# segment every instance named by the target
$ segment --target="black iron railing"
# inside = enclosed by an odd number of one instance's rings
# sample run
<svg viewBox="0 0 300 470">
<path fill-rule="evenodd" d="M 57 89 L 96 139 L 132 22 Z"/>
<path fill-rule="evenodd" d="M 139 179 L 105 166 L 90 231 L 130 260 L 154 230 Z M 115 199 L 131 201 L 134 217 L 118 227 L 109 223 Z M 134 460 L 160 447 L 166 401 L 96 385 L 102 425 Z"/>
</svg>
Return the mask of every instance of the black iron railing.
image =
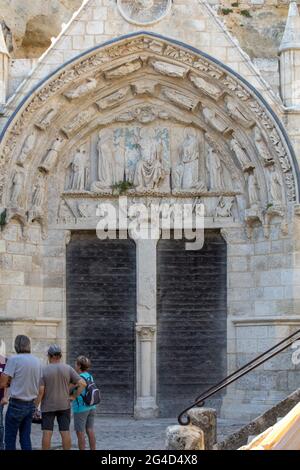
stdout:
<svg viewBox="0 0 300 470">
<path fill-rule="evenodd" d="M 292 345 L 295 341 L 300 340 L 300 330 L 298 330 L 289 336 L 249 362 L 239 369 L 234 372 L 212 387 L 207 390 L 197 397 L 193 404 L 182 411 L 178 417 L 178 421 L 180 425 L 188 425 L 190 422 L 190 418 L 188 414 L 188 411 L 195 407 L 200 407 L 204 406 L 206 400 L 242 377 L 280 353 Z"/>
</svg>

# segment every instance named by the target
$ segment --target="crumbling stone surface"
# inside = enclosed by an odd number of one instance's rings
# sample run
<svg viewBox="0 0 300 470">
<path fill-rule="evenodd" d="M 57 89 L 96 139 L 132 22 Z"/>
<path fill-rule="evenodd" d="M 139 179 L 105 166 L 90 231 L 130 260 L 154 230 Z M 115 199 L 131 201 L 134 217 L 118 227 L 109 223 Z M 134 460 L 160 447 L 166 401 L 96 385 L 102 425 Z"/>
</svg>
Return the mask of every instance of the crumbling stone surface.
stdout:
<svg viewBox="0 0 300 470">
<path fill-rule="evenodd" d="M 83 0 L 60 0 L 30 1 L 24 2 L 24 0 L 0 0 L 0 19 L 2 23 L 7 44 L 13 58 L 33 58 L 38 57 L 50 46 L 52 37 L 56 37 L 60 33 L 63 22 L 68 22 L 74 12 L 78 9 Z"/>
<path fill-rule="evenodd" d="M 215 409 L 209 408 L 194 408 L 189 411 L 188 414 L 190 418 L 192 425 L 196 426 L 202 430 L 204 434 L 205 450 L 211 450 L 216 442 L 217 440 L 217 413 Z"/>
<path fill-rule="evenodd" d="M 166 450 L 205 450 L 204 439 L 204 434 L 202 430 L 195 426 L 191 424 L 187 426 L 181 426 L 177 425 L 168 427 L 167 429 Z"/>
</svg>

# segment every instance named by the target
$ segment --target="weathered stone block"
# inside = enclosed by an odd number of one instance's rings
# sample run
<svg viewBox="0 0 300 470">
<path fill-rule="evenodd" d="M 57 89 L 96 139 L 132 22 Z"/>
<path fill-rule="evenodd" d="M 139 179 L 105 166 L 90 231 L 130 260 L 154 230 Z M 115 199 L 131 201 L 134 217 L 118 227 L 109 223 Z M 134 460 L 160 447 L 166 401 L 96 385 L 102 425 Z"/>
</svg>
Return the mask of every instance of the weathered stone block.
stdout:
<svg viewBox="0 0 300 470">
<path fill-rule="evenodd" d="M 204 438 L 205 450 L 211 450 L 217 441 L 217 413 L 215 409 L 211 408 L 195 408 L 187 412 L 191 420 L 191 424 L 198 427 L 202 430 L 204 434 Z"/>
<path fill-rule="evenodd" d="M 193 425 L 183 426 L 175 425 L 177 426 L 171 426 L 167 428 L 167 432 L 166 447 L 167 450 L 205 450 L 204 438 L 204 434 L 202 430 L 197 427 Z"/>
</svg>

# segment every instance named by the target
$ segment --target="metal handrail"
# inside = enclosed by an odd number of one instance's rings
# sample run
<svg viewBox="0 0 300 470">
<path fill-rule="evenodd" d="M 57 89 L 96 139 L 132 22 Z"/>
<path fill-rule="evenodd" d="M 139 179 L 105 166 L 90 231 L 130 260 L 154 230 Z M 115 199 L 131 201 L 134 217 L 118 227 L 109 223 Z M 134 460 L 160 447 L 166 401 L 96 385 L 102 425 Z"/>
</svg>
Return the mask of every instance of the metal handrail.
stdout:
<svg viewBox="0 0 300 470">
<path fill-rule="evenodd" d="M 249 362 L 242 367 L 231 374 L 215 385 L 211 387 L 197 397 L 193 404 L 182 411 L 178 417 L 178 421 L 180 425 L 186 425 L 190 424 L 190 418 L 188 414 L 188 411 L 197 406 L 199 407 L 204 406 L 206 400 L 221 390 L 225 388 L 254 369 L 258 367 L 289 347 L 296 341 L 300 339 L 300 329 L 295 332 L 278 343 Z"/>
</svg>

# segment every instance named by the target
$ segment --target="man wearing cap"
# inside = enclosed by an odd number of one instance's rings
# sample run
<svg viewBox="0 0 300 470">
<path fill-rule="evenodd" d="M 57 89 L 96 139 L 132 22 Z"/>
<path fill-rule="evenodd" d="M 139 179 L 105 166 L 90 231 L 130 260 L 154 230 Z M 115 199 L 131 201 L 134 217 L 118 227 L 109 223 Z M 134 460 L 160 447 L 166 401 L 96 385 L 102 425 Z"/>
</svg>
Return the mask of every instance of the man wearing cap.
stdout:
<svg viewBox="0 0 300 470">
<path fill-rule="evenodd" d="M 51 447 L 51 440 L 53 432 L 55 417 L 57 420 L 62 440 L 62 445 L 64 450 L 69 450 L 71 446 L 70 424 L 71 418 L 71 401 L 79 397 L 86 386 L 86 382 L 82 379 L 72 367 L 61 362 L 62 354 L 61 347 L 53 343 L 48 350 L 48 359 L 49 363 L 43 370 L 40 386 L 39 396 L 37 402 L 38 406 L 41 402 L 43 436 L 42 441 L 42 450 L 49 450 Z M 76 394 L 70 397 L 70 385 L 77 386 Z"/>
</svg>

